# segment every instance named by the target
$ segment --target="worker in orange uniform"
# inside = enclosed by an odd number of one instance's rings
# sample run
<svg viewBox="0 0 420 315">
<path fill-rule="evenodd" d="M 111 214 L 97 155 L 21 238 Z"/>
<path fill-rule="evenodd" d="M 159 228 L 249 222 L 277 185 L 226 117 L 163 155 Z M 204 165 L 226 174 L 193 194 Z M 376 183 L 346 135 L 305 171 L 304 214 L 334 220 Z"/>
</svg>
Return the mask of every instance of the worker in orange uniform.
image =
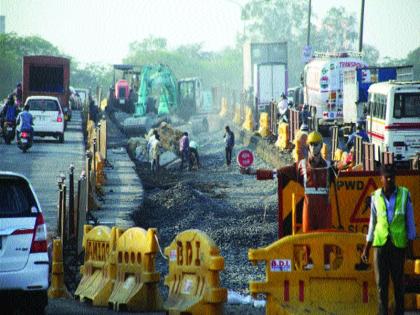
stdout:
<svg viewBox="0 0 420 315">
<path fill-rule="evenodd" d="M 258 180 L 264 180 L 273 179 L 277 176 L 284 176 L 288 179 L 301 183 L 305 191 L 302 218 L 302 230 L 304 233 L 316 230 L 328 229 L 332 228 L 332 216 L 329 198 L 329 189 L 331 181 L 335 181 L 334 171 L 329 162 L 323 159 L 321 155 L 321 151 L 323 144 L 323 138 L 319 132 L 314 131 L 309 134 L 307 139 L 307 143 L 309 147 L 307 159 L 303 159 L 291 165 L 275 170 L 267 170 L 259 169 L 255 171 L 246 171 L 244 172 L 250 174 L 255 172 Z"/>
</svg>

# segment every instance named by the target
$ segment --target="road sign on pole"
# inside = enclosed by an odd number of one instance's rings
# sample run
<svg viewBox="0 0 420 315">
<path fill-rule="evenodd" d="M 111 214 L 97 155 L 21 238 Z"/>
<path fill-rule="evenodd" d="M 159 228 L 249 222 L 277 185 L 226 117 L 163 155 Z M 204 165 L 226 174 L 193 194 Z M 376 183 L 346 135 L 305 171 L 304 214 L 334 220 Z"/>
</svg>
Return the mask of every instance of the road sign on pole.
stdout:
<svg viewBox="0 0 420 315">
<path fill-rule="evenodd" d="M 246 149 L 240 151 L 237 156 L 237 161 L 240 166 L 244 168 L 246 168 L 250 167 L 253 163 L 254 159 L 252 151 Z"/>
</svg>

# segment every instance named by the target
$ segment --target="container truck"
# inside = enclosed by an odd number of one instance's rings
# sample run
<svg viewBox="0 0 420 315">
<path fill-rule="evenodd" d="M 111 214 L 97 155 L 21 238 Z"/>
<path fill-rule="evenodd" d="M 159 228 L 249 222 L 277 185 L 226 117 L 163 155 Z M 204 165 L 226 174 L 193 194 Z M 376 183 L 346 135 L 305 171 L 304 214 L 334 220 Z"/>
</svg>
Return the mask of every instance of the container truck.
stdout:
<svg viewBox="0 0 420 315">
<path fill-rule="evenodd" d="M 66 120 L 71 120 L 71 107 L 69 103 L 70 89 L 69 91 L 70 77 L 70 61 L 68 58 L 51 56 L 44 56 L 38 55 L 36 56 L 23 56 L 23 82 L 22 86 L 23 92 L 23 105 L 29 96 L 54 96 L 58 98 L 65 114 Z"/>
<path fill-rule="evenodd" d="M 243 49 L 243 90 L 249 92 L 251 91 L 255 100 L 255 111 L 262 111 L 266 110 L 271 101 L 278 101 L 283 92 L 287 96 L 288 78 L 288 65 L 287 42 L 263 43 L 251 43 L 249 42 L 244 44 Z"/>
</svg>

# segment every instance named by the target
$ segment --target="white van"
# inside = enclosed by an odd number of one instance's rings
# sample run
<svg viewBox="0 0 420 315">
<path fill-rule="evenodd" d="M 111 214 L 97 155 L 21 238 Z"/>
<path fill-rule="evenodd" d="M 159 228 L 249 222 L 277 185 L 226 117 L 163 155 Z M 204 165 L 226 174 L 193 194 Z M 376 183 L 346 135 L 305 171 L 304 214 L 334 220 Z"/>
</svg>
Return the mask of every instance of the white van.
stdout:
<svg viewBox="0 0 420 315">
<path fill-rule="evenodd" d="M 34 135 L 43 137 L 48 136 L 52 136 L 56 138 L 59 143 L 64 143 L 64 133 L 65 123 L 63 111 L 59 101 L 57 97 L 45 96 L 31 96 L 27 98 L 25 105 L 29 104 L 29 111 L 33 117 L 34 128 Z"/>
<path fill-rule="evenodd" d="M 420 152 L 420 81 L 403 82 L 389 81 L 373 84 L 371 85 L 368 91 L 368 106 L 367 127 L 371 142 L 380 148 L 381 152 L 387 151 L 393 152 L 396 162 L 401 161 L 406 161 L 413 157 Z M 378 152 L 376 152 L 376 160 L 379 160 Z"/>
</svg>

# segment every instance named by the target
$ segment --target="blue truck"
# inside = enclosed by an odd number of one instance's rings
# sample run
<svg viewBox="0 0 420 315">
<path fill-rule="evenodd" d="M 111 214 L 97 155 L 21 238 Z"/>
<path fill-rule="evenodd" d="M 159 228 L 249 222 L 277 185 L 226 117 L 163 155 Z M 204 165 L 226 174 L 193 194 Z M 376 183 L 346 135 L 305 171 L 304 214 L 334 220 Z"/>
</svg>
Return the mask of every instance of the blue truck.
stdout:
<svg viewBox="0 0 420 315">
<path fill-rule="evenodd" d="M 412 66 L 391 66 L 387 67 L 372 67 L 354 68 L 343 71 L 343 120 L 344 124 L 355 124 L 358 122 L 365 120 L 366 111 L 368 99 L 368 90 L 371 84 L 381 82 L 392 80 L 409 81 L 413 79 L 413 73 Z"/>
</svg>

